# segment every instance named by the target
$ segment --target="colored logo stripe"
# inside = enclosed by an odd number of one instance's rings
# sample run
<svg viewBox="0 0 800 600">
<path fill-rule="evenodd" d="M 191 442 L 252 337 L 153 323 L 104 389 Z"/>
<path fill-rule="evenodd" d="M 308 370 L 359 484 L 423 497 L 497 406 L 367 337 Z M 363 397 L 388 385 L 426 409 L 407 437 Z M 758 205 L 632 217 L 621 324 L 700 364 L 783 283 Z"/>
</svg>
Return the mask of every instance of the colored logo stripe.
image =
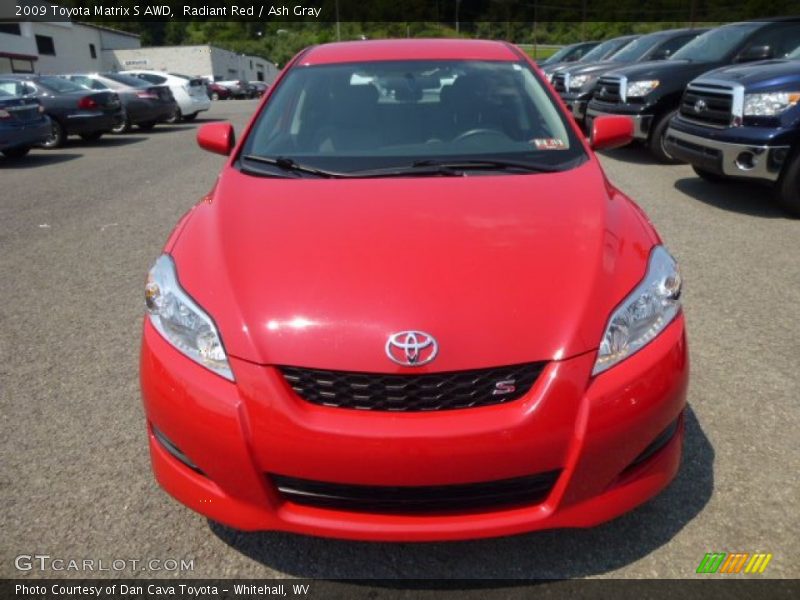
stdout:
<svg viewBox="0 0 800 600">
<path fill-rule="evenodd" d="M 754 554 L 746 553 L 721 553 L 706 553 L 696 571 L 697 573 L 708 574 L 713 574 L 718 572 L 721 574 L 736 574 L 741 573 L 744 567 L 744 573 L 763 573 L 773 556 L 771 553 L 758 553 Z"/>
</svg>

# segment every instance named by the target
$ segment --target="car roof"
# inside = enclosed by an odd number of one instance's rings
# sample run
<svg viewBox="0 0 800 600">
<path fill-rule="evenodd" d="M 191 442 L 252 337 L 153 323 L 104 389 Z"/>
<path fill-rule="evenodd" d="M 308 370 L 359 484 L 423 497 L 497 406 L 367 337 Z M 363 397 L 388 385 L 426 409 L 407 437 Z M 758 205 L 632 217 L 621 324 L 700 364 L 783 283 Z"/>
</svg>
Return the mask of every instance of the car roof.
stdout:
<svg viewBox="0 0 800 600">
<path fill-rule="evenodd" d="M 483 40 L 445 39 L 388 39 L 376 40 L 338 42 L 311 47 L 301 56 L 298 65 L 313 65 L 368 61 L 407 60 L 471 60 L 520 61 L 520 56 L 511 45 L 503 42 Z"/>
</svg>

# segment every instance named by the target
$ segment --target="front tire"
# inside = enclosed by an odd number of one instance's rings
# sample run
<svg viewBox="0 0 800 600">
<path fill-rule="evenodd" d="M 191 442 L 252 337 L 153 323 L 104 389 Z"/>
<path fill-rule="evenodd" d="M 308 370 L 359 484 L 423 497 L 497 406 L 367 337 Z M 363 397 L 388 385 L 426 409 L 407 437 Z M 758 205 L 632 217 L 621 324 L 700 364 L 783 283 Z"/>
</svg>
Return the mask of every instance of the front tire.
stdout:
<svg viewBox="0 0 800 600">
<path fill-rule="evenodd" d="M 27 155 L 31 148 L 27 146 L 23 147 L 18 147 L 2 151 L 3 155 L 8 158 L 15 159 L 21 158 Z"/>
<path fill-rule="evenodd" d="M 211 95 L 211 100 L 214 101 L 218 101 L 220 98 L 219 94 L 217 92 L 213 92 Z"/>
<path fill-rule="evenodd" d="M 775 192 L 776 198 L 780 206 L 789 213 L 796 217 L 800 217 L 800 149 L 797 149 L 790 158 L 788 163 L 784 168 L 783 172 L 775 188 Z"/>
<path fill-rule="evenodd" d="M 57 120 L 53 119 L 51 121 L 51 134 L 41 145 L 42 148 L 49 149 L 54 149 L 63 146 L 66 139 L 66 134 L 62 125 Z"/>
<path fill-rule="evenodd" d="M 708 182 L 713 183 L 723 183 L 729 180 L 725 177 L 716 173 L 703 169 L 693 165 L 692 167 L 694 171 L 699 177 Z"/>
<path fill-rule="evenodd" d="M 671 118 L 677 114 L 677 110 L 663 115 L 655 124 L 652 130 L 648 144 L 650 151 L 661 163 L 668 164 L 680 164 L 684 161 L 675 158 L 668 152 L 665 146 L 665 139 L 668 126 Z"/>
</svg>

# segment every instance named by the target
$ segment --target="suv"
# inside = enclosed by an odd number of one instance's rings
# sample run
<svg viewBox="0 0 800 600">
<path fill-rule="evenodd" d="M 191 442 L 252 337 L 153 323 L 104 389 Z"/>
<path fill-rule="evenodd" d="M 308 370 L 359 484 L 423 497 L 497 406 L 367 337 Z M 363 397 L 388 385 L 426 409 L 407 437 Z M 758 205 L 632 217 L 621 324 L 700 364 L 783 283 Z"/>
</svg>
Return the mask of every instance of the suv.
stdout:
<svg viewBox="0 0 800 600">
<path fill-rule="evenodd" d="M 709 181 L 718 181 L 730 177 L 745 178 L 774 184 L 777 198 L 781 206 L 800 217 L 800 46 L 784 60 L 766 61 L 744 66 L 733 66 L 710 72 L 691 82 L 683 96 L 678 114 L 671 122 L 666 134 L 665 146 L 671 155 L 690 163 L 698 175 Z"/>
<path fill-rule="evenodd" d="M 556 90 L 579 123 L 583 122 L 588 104 L 597 86 L 598 78 L 608 71 L 628 64 L 654 60 L 664 60 L 706 30 L 696 29 L 676 29 L 657 32 L 643 36 L 630 43 L 607 59 L 602 61 L 576 64 L 559 70 L 555 75 L 552 82 Z"/>
<path fill-rule="evenodd" d="M 696 38 L 678 51 L 669 60 L 643 63 L 617 69 L 599 79 L 598 87 L 587 109 L 587 127 L 594 117 L 605 114 L 628 115 L 634 119 L 635 138 L 646 143 L 653 154 L 664 163 L 679 162 L 669 152 L 664 143 L 666 131 L 671 118 L 677 114 L 684 88 L 693 79 L 713 69 L 733 64 L 784 57 L 800 43 L 800 19 L 777 20 L 733 23 L 711 30 Z"/>
</svg>

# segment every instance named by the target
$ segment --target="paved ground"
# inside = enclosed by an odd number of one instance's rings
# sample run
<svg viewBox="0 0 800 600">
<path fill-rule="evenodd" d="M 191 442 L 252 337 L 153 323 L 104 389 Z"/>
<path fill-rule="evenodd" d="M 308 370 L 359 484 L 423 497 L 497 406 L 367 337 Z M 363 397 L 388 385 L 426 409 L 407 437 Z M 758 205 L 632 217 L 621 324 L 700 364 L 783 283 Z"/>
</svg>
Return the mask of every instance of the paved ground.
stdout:
<svg viewBox="0 0 800 600">
<path fill-rule="evenodd" d="M 694 178 L 689 167 L 653 165 L 637 148 L 613 152 L 602 159 L 612 179 L 642 204 L 682 264 L 686 282 L 685 304 L 689 325 L 693 374 L 685 458 L 678 480 L 656 500 L 619 520 L 593 530 L 548 532 L 498 540 L 427 545 L 350 543 L 279 534 L 242 535 L 215 526 L 176 503 L 157 487 L 150 473 L 137 379 L 137 357 L 144 276 L 177 218 L 211 186 L 223 158 L 200 151 L 194 142 L 195 123 L 73 145 L 57 152 L 36 152 L 24 163 L 0 162 L 0 356 L 2 439 L 0 485 L 1 577 L 20 576 L 12 564 L 16 555 L 38 553 L 68 559 L 194 558 L 194 576 L 431 577 L 690 577 L 706 551 L 773 552 L 769 576 L 800 577 L 798 402 L 800 387 L 800 221 L 788 219 L 768 202 L 766 189 L 733 185 L 713 187 Z M 255 102 L 217 102 L 207 118 L 231 119 L 241 129 Z"/>
</svg>

